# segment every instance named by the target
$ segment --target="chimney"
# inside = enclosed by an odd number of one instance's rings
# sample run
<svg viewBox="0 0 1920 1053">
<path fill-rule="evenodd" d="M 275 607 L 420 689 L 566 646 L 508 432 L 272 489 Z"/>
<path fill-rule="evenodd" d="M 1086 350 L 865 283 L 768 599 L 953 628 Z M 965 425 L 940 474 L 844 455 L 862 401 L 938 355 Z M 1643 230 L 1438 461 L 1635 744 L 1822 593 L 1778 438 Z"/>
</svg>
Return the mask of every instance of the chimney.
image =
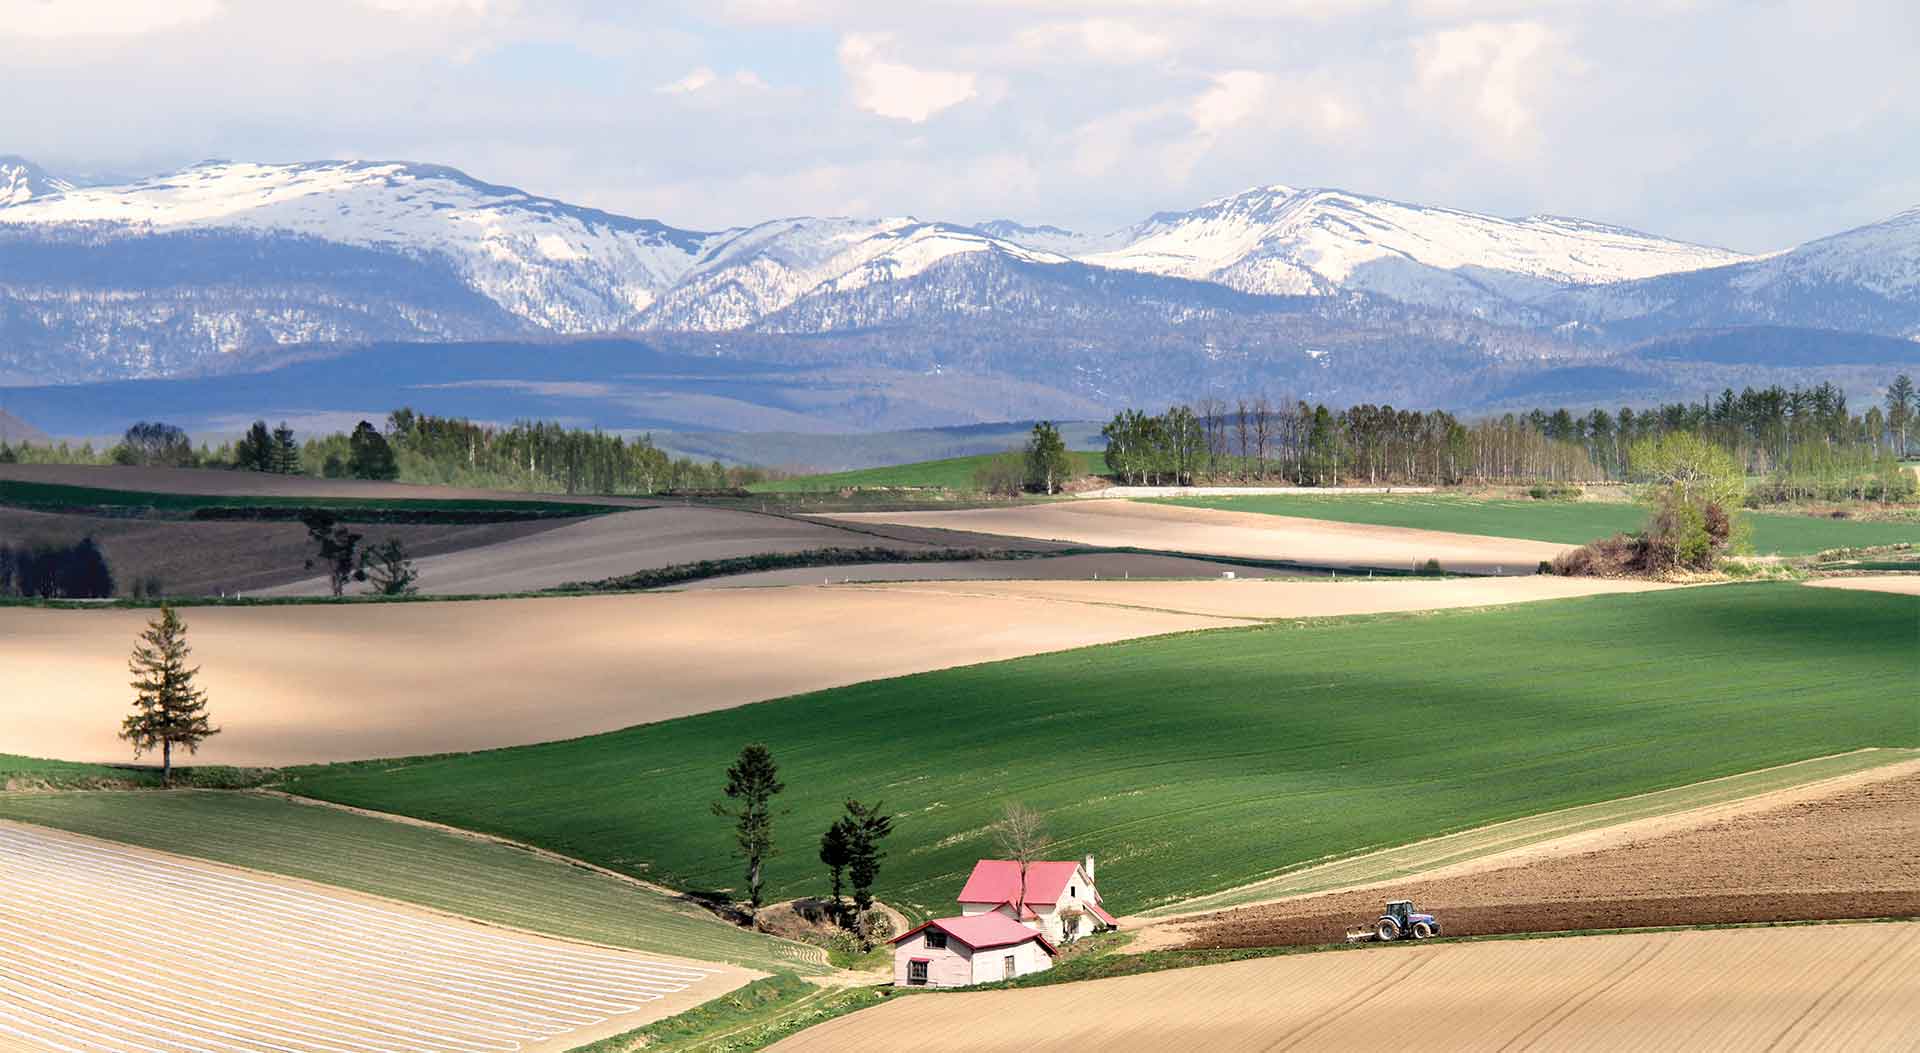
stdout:
<svg viewBox="0 0 1920 1053">
<path fill-rule="evenodd" d="M 1089 882 L 1096 882 L 1095 867 L 1095 856 L 1089 853 L 1084 859 L 1083 870 Z"/>
</svg>

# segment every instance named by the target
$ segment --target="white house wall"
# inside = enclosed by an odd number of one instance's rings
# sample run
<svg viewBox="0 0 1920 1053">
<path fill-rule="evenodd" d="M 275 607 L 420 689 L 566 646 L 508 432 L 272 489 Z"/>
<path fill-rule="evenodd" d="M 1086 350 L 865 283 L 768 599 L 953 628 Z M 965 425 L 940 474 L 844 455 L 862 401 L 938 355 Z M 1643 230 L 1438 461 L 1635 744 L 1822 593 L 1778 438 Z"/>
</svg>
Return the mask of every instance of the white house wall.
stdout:
<svg viewBox="0 0 1920 1053">
<path fill-rule="evenodd" d="M 975 952 L 972 959 L 973 983 L 990 983 L 1004 980 L 1004 959 L 1011 954 L 1015 959 L 1015 975 L 1019 976 L 1048 969 L 1052 964 L 1052 959 L 1036 941 L 1029 940 L 1023 944 Z"/>
<path fill-rule="evenodd" d="M 974 970 L 971 951 L 957 940 L 949 937 L 945 948 L 929 949 L 925 943 L 925 933 L 921 932 L 896 944 L 894 954 L 895 984 L 902 987 L 909 986 L 909 969 L 912 958 L 925 958 L 929 961 L 927 986 L 956 987 L 971 984 Z"/>
</svg>

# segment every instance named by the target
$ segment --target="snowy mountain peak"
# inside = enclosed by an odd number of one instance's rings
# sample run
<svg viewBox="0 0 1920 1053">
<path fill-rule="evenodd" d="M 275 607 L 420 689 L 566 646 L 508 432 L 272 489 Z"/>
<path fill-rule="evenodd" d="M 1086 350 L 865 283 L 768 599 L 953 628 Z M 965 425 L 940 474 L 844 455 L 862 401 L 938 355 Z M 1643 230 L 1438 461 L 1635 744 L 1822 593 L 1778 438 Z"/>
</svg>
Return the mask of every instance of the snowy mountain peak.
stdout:
<svg viewBox="0 0 1920 1053">
<path fill-rule="evenodd" d="M 1275 184 L 1220 198 L 1188 212 L 1157 214 L 1134 229 L 1122 247 L 1081 257 L 1085 263 L 1223 283 L 1246 292 L 1277 294 L 1325 294 L 1337 289 L 1359 289 L 1419 304 L 1477 309 L 1474 301 L 1524 300 L 1562 286 L 1608 283 L 1740 262 L 1748 258 L 1728 251 L 1654 237 L 1624 228 L 1563 217 L 1507 219 L 1452 209 L 1417 205 L 1331 188 L 1295 189 Z"/>
<path fill-rule="evenodd" d="M 20 156 L 0 156 L 0 208 L 32 200 L 60 194 L 73 189 L 73 184 L 49 175 L 44 169 Z"/>
</svg>

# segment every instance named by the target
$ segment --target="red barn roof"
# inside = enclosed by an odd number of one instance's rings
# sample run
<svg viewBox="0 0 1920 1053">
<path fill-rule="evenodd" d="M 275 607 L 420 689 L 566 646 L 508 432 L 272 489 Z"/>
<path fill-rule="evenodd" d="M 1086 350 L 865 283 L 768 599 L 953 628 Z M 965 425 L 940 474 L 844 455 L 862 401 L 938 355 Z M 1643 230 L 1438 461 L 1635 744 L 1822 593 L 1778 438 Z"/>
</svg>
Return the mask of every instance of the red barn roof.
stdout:
<svg viewBox="0 0 1920 1053">
<path fill-rule="evenodd" d="M 979 860 L 957 900 L 962 903 L 987 904 L 1013 903 L 1019 900 L 1021 884 L 1019 862 L 1010 860 Z M 1028 865 L 1025 900 L 1029 903 L 1053 904 L 1057 902 L 1075 876 L 1080 864 L 1076 862 L 1036 861 Z"/>
<path fill-rule="evenodd" d="M 893 943 L 898 944 L 928 928 L 937 928 L 974 950 L 981 950 L 1016 945 L 1032 940 L 1038 942 L 1050 955 L 1058 953 L 1054 947 L 1042 934 L 997 912 L 978 915 L 933 919 L 896 938 Z"/>
</svg>

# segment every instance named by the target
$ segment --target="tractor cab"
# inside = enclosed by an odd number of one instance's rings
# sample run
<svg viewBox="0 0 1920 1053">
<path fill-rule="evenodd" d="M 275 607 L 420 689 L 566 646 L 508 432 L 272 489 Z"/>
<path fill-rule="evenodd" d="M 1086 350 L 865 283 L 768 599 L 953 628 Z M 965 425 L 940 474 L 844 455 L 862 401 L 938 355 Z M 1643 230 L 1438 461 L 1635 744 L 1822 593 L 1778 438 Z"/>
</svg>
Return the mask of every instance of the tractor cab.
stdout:
<svg viewBox="0 0 1920 1053">
<path fill-rule="evenodd" d="M 1439 934 L 1440 926 L 1432 914 L 1414 912 L 1412 901 L 1408 900 L 1388 901 L 1385 913 L 1376 921 L 1375 934 L 1380 941 L 1389 941 L 1409 937 L 1423 939 Z"/>
</svg>

